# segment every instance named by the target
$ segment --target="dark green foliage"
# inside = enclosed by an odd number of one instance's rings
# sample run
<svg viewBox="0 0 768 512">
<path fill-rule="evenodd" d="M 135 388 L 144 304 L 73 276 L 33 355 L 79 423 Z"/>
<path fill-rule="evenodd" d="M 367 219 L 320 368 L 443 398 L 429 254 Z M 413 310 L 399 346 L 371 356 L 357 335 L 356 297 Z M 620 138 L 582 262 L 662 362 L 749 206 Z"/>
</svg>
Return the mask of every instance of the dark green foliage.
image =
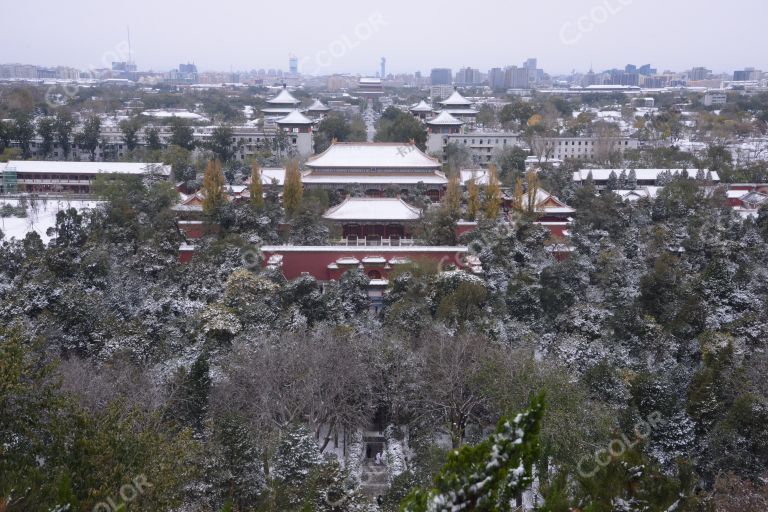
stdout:
<svg viewBox="0 0 768 512">
<path fill-rule="evenodd" d="M 376 142 L 394 142 L 407 143 L 413 140 L 418 148 L 423 150 L 425 147 L 427 135 L 423 125 L 410 113 L 403 112 L 394 107 L 388 107 L 382 115 L 377 124 L 377 129 L 375 139 Z"/>
<path fill-rule="evenodd" d="M 169 145 L 175 145 L 190 151 L 194 149 L 195 143 L 193 136 L 193 129 L 182 120 L 174 117 L 171 122 L 171 137 L 169 141 Z"/>
<path fill-rule="evenodd" d="M 430 510 L 445 511 L 457 510 L 490 511 L 513 511 L 512 503 L 532 480 L 532 465 L 539 452 L 539 433 L 544 404 L 541 397 L 533 400 L 529 409 L 512 419 L 501 418 L 495 432 L 487 439 L 475 446 L 466 446 L 449 454 L 447 463 L 434 480 L 434 488 L 414 491 L 402 502 L 401 509 L 407 512 L 414 512 Z"/>
</svg>

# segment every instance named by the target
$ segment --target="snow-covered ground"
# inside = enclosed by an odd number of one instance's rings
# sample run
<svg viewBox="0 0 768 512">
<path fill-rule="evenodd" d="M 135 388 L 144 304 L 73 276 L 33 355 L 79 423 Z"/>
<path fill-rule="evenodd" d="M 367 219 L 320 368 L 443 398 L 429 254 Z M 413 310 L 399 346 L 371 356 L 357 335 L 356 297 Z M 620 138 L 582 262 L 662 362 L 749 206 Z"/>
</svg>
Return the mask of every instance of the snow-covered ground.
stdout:
<svg viewBox="0 0 768 512">
<path fill-rule="evenodd" d="M 51 239 L 46 233 L 49 228 L 55 226 L 56 214 L 60 211 L 74 208 L 81 212 L 96 207 L 100 201 L 72 200 L 60 198 L 51 199 L 37 198 L 33 201 L 27 200 L 27 216 L 23 218 L 17 217 L 6 217 L 0 218 L 0 228 L 7 239 L 15 238 L 22 239 L 31 231 L 36 231 L 44 243 L 48 243 Z M 0 208 L 6 204 L 16 207 L 19 203 L 19 199 L 0 199 Z"/>
</svg>

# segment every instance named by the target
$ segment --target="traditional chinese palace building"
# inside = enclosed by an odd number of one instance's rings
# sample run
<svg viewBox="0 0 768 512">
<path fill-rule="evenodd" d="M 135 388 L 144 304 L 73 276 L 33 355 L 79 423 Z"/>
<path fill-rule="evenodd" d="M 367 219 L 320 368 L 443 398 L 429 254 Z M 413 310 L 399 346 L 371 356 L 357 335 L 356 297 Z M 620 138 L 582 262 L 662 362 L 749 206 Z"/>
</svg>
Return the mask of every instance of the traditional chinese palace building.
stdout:
<svg viewBox="0 0 768 512">
<path fill-rule="evenodd" d="M 359 187 L 367 197 L 383 197 L 386 191 L 394 189 L 399 193 L 412 193 L 420 188 L 434 201 L 440 201 L 448 181 L 445 175 L 440 171 L 441 163 L 423 152 L 414 143 L 345 143 L 333 142 L 326 151 L 307 160 L 302 180 L 305 188 L 321 188 L 336 190 L 345 195 L 350 190 Z"/>
<path fill-rule="evenodd" d="M 282 117 L 286 116 L 300 107 L 301 102 L 290 93 L 284 84 L 283 88 L 278 95 L 266 102 L 269 105 L 265 108 L 261 109 L 262 113 L 267 117 Z"/>
<path fill-rule="evenodd" d="M 3 193 L 21 193 L 25 192 L 44 193 L 71 193 L 90 194 L 93 180 L 99 174 L 134 175 L 142 176 L 153 175 L 168 179 L 171 173 L 171 166 L 160 163 L 96 162 L 45 161 L 24 160 L 26 161 L 10 161 L 5 164 L 0 164 L 0 171 L 2 175 L 1 187 Z"/>
<path fill-rule="evenodd" d="M 477 117 L 478 111 L 474 109 L 471 101 L 463 97 L 458 91 L 454 90 L 450 97 L 445 100 L 438 102 L 441 106 L 440 111 L 448 113 L 454 117 L 470 125 L 474 125 Z"/>
<path fill-rule="evenodd" d="M 326 221 L 340 226 L 342 235 L 340 243 L 347 245 L 413 245 L 413 237 L 414 227 L 421 217 L 421 213 L 419 209 L 408 204 L 399 198 L 368 198 L 348 197 L 342 203 L 329 209 L 323 216 Z"/>
</svg>

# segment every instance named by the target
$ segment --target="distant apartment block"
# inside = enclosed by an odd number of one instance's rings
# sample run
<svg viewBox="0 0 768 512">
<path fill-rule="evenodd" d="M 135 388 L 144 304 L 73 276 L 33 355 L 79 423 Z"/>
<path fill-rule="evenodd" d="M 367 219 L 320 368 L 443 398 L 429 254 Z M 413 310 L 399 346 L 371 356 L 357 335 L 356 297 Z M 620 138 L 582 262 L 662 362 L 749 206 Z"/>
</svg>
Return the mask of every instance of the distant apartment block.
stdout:
<svg viewBox="0 0 768 512">
<path fill-rule="evenodd" d="M 452 85 L 432 85 L 430 88 L 430 96 L 433 101 L 437 101 L 445 99 L 451 96 L 455 90 Z"/>
<path fill-rule="evenodd" d="M 480 71 L 477 69 L 467 67 L 461 69 L 457 72 L 456 77 L 455 83 L 459 85 L 470 85 L 481 84 L 483 80 L 483 77 Z"/>
<path fill-rule="evenodd" d="M 689 81 L 699 81 L 707 79 L 711 75 L 711 71 L 704 67 L 693 67 L 688 74 Z"/>
<path fill-rule="evenodd" d="M 572 159 L 598 161 L 606 160 L 615 153 L 623 154 L 626 150 L 638 148 L 638 139 L 619 137 L 540 137 L 533 140 L 531 146 L 531 151 L 533 155 L 544 160 L 552 159 L 559 160 Z"/>
<path fill-rule="evenodd" d="M 525 67 L 519 68 L 516 66 L 512 66 L 505 69 L 505 85 L 507 88 L 518 89 L 530 88 L 531 84 L 531 70 Z"/>
<path fill-rule="evenodd" d="M 520 133 L 506 132 L 473 132 L 472 133 L 430 134 L 428 141 L 428 150 L 433 153 L 439 154 L 441 158 L 445 158 L 445 149 L 448 144 L 456 144 L 464 146 L 468 149 L 474 164 L 484 166 L 493 161 L 494 157 L 501 151 L 507 148 L 524 145 Z"/>
<path fill-rule="evenodd" d="M 725 105 L 727 102 L 727 96 L 725 93 L 715 92 L 709 92 L 704 95 L 703 104 L 708 107 L 712 106 Z"/>
<path fill-rule="evenodd" d="M 431 70 L 430 76 L 432 85 L 451 85 L 453 81 L 453 76 L 451 68 L 435 68 Z"/>
<path fill-rule="evenodd" d="M 734 71 L 733 78 L 734 81 L 756 81 L 761 80 L 763 76 L 763 72 L 754 68 L 747 68 L 743 70 Z"/>
</svg>

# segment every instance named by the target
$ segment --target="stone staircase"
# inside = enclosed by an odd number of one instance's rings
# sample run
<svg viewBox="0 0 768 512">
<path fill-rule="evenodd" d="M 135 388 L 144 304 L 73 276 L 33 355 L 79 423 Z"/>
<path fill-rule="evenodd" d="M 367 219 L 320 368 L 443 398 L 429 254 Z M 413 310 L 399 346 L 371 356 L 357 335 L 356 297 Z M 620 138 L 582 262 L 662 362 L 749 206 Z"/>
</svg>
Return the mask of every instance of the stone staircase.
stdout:
<svg viewBox="0 0 768 512">
<path fill-rule="evenodd" d="M 389 487 L 387 467 L 383 464 L 376 465 L 374 460 L 366 460 L 363 464 L 361 470 L 361 491 L 373 501 L 375 502 L 377 496 L 385 494 Z"/>
</svg>

